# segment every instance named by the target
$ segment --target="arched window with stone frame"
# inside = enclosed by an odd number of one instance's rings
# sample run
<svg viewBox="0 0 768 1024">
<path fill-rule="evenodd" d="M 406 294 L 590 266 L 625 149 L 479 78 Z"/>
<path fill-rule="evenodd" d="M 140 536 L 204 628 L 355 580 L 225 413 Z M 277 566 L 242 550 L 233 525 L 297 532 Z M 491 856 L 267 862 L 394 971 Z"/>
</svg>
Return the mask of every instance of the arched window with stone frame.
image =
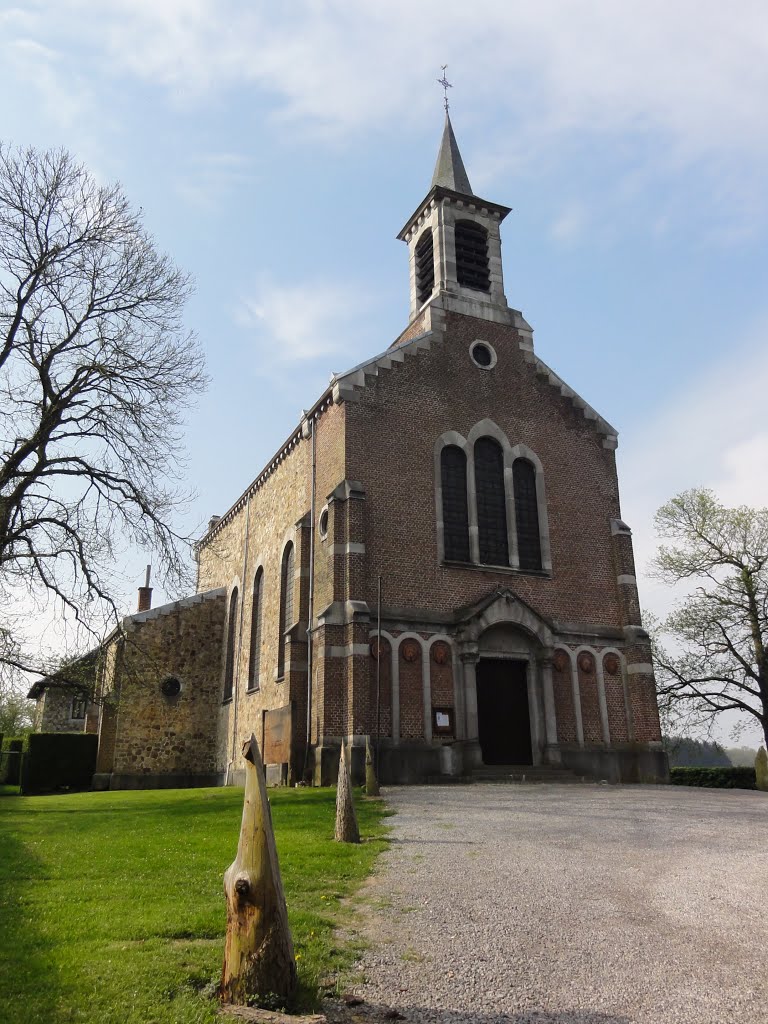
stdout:
<svg viewBox="0 0 768 1024">
<path fill-rule="evenodd" d="M 469 562 L 471 558 L 470 552 L 467 489 L 467 459 L 464 450 L 456 445 L 445 445 L 440 454 L 442 508 L 443 528 L 443 557 L 449 561 Z"/>
<path fill-rule="evenodd" d="M 513 464 L 513 479 L 515 514 L 519 566 L 520 570 L 537 571 L 542 569 L 542 552 L 539 517 L 539 506 L 536 482 L 536 468 L 530 460 L 523 458 L 516 458 Z"/>
<path fill-rule="evenodd" d="M 460 220 L 455 223 L 454 231 L 456 270 L 458 285 L 485 292 L 490 292 L 490 277 L 488 247 L 488 233 L 482 225 L 472 220 Z"/>
<path fill-rule="evenodd" d="M 234 587 L 230 596 L 227 624 L 224 680 L 223 701 L 232 700 L 233 693 L 235 662 L 235 654 L 238 608 L 238 588 Z"/>
<path fill-rule="evenodd" d="M 263 610 L 263 567 L 259 567 L 254 578 L 252 598 L 251 625 L 249 660 L 248 687 L 249 692 L 260 689 L 260 666 Z"/>
<path fill-rule="evenodd" d="M 476 441 L 474 447 L 474 467 L 479 553 L 479 563 L 488 565 L 509 566 L 509 549 L 504 468 L 504 452 L 501 444 L 494 437 L 482 436 Z"/>
<path fill-rule="evenodd" d="M 286 640 L 285 633 L 293 623 L 294 562 L 294 544 L 289 541 L 283 552 L 281 568 L 280 603 L 278 648 L 277 670 L 278 678 L 283 678 L 285 673 L 285 652 Z"/>
</svg>

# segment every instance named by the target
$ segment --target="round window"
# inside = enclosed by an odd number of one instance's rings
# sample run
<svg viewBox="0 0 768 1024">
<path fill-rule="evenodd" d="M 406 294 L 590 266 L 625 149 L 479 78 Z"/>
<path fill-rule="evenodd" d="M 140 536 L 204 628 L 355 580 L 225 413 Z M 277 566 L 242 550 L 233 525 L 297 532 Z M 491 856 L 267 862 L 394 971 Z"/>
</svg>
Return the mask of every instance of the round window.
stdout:
<svg viewBox="0 0 768 1024">
<path fill-rule="evenodd" d="M 165 697 L 170 698 L 178 696 L 181 690 L 181 682 L 176 676 L 166 676 L 161 682 L 160 686 L 161 692 Z"/>
<path fill-rule="evenodd" d="M 328 531 L 329 513 L 327 508 L 321 512 L 318 525 L 321 538 L 324 539 L 327 535 Z"/>
<path fill-rule="evenodd" d="M 492 369 L 496 364 L 497 358 L 494 350 L 488 343 L 481 341 L 475 341 L 470 348 L 470 356 L 475 365 L 483 369 Z"/>
</svg>

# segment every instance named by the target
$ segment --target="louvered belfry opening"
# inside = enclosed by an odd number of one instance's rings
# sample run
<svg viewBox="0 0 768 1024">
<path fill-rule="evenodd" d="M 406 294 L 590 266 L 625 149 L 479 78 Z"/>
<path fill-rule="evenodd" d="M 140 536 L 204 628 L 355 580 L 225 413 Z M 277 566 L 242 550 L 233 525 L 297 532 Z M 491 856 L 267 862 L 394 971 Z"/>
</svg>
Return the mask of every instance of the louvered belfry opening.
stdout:
<svg viewBox="0 0 768 1024">
<path fill-rule="evenodd" d="M 223 700 L 231 700 L 233 693 L 234 672 L 235 664 L 235 646 L 237 626 L 238 604 L 238 591 L 236 587 L 232 592 L 230 599 L 226 643 L 226 652 Z"/>
<path fill-rule="evenodd" d="M 457 446 L 451 445 L 444 447 L 441 454 L 441 470 L 444 559 L 452 561 L 470 562 L 468 510 L 467 499 L 467 462 L 465 452 Z"/>
<path fill-rule="evenodd" d="M 486 292 L 490 292 L 490 285 L 487 232 L 482 226 L 472 221 L 458 221 L 455 226 L 455 246 L 457 277 L 459 285 Z"/>
<path fill-rule="evenodd" d="M 513 483 L 515 499 L 515 512 L 519 559 L 519 567 L 523 570 L 542 570 L 541 547 L 536 486 L 536 471 L 534 465 L 526 459 L 516 459 L 513 465 Z"/>
<path fill-rule="evenodd" d="M 279 632 L 278 645 L 278 676 L 283 678 L 285 669 L 285 632 L 293 623 L 294 558 L 294 545 L 290 542 L 284 550 L 281 569 L 281 586 Z"/>
<path fill-rule="evenodd" d="M 253 591 L 251 622 L 251 632 L 248 689 L 253 691 L 260 688 L 260 661 L 262 626 L 262 594 L 263 568 L 259 567 L 255 577 Z"/>
<path fill-rule="evenodd" d="M 482 437 L 475 444 L 475 479 L 480 563 L 492 565 L 509 565 L 509 554 L 506 512 L 506 499 L 504 481 L 504 463 L 502 446 L 491 437 Z"/>
<path fill-rule="evenodd" d="M 416 266 L 416 275 L 418 302 L 420 306 L 430 298 L 434 287 L 434 250 L 432 229 L 427 229 L 422 235 L 417 244 L 415 252 Z"/>
</svg>

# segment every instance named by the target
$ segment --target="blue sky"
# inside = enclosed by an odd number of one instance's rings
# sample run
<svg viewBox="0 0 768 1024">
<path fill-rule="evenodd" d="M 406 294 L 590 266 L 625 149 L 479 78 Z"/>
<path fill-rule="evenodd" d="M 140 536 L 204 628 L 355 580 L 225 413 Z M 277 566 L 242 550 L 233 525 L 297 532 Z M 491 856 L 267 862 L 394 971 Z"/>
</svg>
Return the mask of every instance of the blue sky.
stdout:
<svg viewBox="0 0 768 1024">
<path fill-rule="evenodd" d="M 198 492 L 189 527 L 228 508 L 322 389 L 331 375 L 386 347 L 407 323 L 407 250 L 394 236 L 428 189 L 442 127 L 441 64 L 447 63 L 453 124 L 475 192 L 514 208 L 503 229 L 506 294 L 534 327 L 537 353 L 620 430 L 619 460 L 624 515 L 634 530 L 640 570 L 653 553 L 652 511 L 668 497 L 689 485 L 712 485 L 728 503 L 768 504 L 768 430 L 764 414 L 768 380 L 768 189 L 768 8 L 762 0 L 739 0 L 731 9 L 710 0 L 538 0 L 476 0 L 470 9 L 455 0 L 240 2 L 236 0 L 28 0 L 0 5 L 0 138 L 18 144 L 68 147 L 103 180 L 120 179 L 162 247 L 198 280 L 186 319 L 205 345 L 212 385 L 189 419 L 189 477 Z M 641 599 L 663 612 L 670 598 L 650 581 L 643 581 Z M 144 556 L 126 564 L 127 600 L 132 603 Z"/>
</svg>

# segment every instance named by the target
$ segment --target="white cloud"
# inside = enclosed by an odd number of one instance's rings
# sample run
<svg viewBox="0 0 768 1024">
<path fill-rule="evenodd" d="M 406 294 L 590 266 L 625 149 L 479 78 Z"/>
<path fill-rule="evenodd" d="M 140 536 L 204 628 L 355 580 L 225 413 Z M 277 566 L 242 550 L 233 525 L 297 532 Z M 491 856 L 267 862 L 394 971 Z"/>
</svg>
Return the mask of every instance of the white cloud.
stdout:
<svg viewBox="0 0 768 1024">
<path fill-rule="evenodd" d="M 357 291 L 353 297 L 349 291 L 331 282 L 312 281 L 293 284 L 261 283 L 256 289 L 254 295 L 243 300 L 235 314 L 236 324 L 254 333 L 254 340 L 259 348 L 269 352 L 270 362 L 297 363 L 346 352 L 337 370 L 346 370 L 350 350 L 354 350 L 351 340 L 359 330 L 366 307 L 366 298 Z"/>
<path fill-rule="evenodd" d="M 203 212 L 213 212 L 219 209 L 226 194 L 234 189 L 254 185 L 257 178 L 251 159 L 238 153 L 213 153 L 205 155 L 200 155 L 187 166 L 177 180 L 176 188 L 180 196 L 192 206 Z"/>
<path fill-rule="evenodd" d="M 517 132 L 540 142 L 563 133 L 624 131 L 661 133 L 665 141 L 658 158 L 668 160 L 736 145 L 739 151 L 767 153 L 768 137 L 764 130 L 764 101 L 768 88 L 768 9 L 762 0 L 741 0 L 737 15 L 716 0 L 624 0 L 619 4 L 596 0 L 542 0 L 535 4 L 497 0 L 476 0 L 469 21 L 463 0 L 389 0 L 385 3 L 348 4 L 347 0 L 298 0 L 289 6 L 232 0 L 93 0 L 39 1 L 40 31 L 63 41 L 75 34 L 100 54 L 104 66 L 188 92 L 195 102 L 204 91 L 255 82 L 276 96 L 282 117 L 353 133 L 391 117 L 419 120 L 439 103 L 438 67 L 447 60 L 456 86 L 451 96 L 457 110 L 487 111 L 490 102 L 504 106 L 515 118 Z"/>
<path fill-rule="evenodd" d="M 588 223 L 587 211 L 581 203 L 570 203 L 561 213 L 550 229 L 550 235 L 556 241 L 565 245 L 573 244 L 581 237 Z"/>
<path fill-rule="evenodd" d="M 666 406 L 648 412 L 647 420 L 637 422 L 626 444 L 623 439 L 618 452 L 623 514 L 633 528 L 636 561 L 644 605 L 662 614 L 670 605 L 673 595 L 647 576 L 647 570 L 658 543 L 653 527 L 653 516 L 657 508 L 675 494 L 694 486 L 710 487 L 727 506 L 748 505 L 768 508 L 768 431 L 765 420 L 765 396 L 768 390 L 768 316 L 753 328 L 748 337 L 725 343 L 721 360 L 702 373 L 680 380 L 680 387 Z"/>
</svg>

